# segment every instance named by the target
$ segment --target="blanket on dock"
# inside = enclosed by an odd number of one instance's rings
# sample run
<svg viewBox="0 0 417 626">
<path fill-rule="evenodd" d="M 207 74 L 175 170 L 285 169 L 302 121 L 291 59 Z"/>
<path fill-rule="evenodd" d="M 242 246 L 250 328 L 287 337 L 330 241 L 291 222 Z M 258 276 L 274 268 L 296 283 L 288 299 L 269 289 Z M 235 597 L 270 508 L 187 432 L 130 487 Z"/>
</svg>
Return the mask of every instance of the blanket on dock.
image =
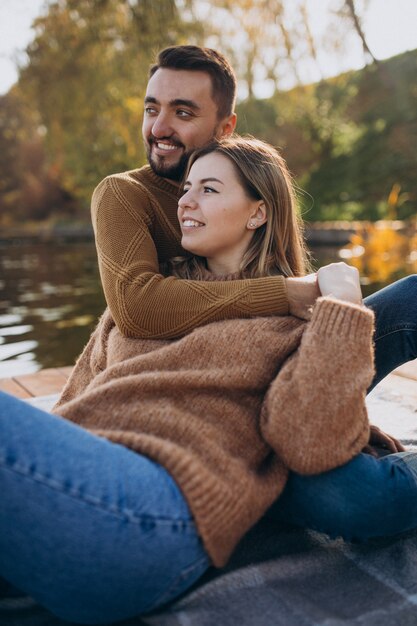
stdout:
<svg viewBox="0 0 417 626">
<path fill-rule="evenodd" d="M 193 589 L 161 612 L 123 622 L 123 626 L 339 626 L 347 624 L 373 626 L 404 626 L 417 624 L 417 530 L 394 539 L 374 541 L 365 545 L 353 545 L 340 540 L 332 540 L 318 533 L 286 527 L 277 528 L 277 524 L 265 519 L 248 533 L 239 545 L 228 565 L 221 570 L 210 570 Z M 417 445 L 416 401 L 402 389 L 402 380 L 398 377 L 396 384 L 380 385 L 370 396 L 368 404 L 371 421 L 411 446 Z M 0 626 L 64 626 L 69 624 L 54 617 L 28 597 L 14 598 L 0 599 Z M 49 408 L 54 398 L 36 399 L 35 403 L 43 408 Z"/>
</svg>

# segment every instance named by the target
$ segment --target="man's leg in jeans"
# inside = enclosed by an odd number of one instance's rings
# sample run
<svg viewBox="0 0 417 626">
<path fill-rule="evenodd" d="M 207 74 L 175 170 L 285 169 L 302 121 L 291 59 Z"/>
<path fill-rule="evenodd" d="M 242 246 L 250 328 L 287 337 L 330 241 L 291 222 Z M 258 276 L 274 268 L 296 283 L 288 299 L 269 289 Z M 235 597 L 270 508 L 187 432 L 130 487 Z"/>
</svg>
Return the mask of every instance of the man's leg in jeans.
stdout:
<svg viewBox="0 0 417 626">
<path fill-rule="evenodd" d="M 334 538 L 340 536 L 349 541 L 365 541 L 371 538 L 392 536 L 417 527 L 417 452 L 404 452 L 388 455 L 379 459 L 366 454 L 360 454 L 343 466 L 321 474 L 312 476 L 302 476 L 291 472 L 283 494 L 271 508 L 266 515 L 276 520 L 323 532 Z"/>
<path fill-rule="evenodd" d="M 417 357 L 417 275 L 412 275 L 398 281 L 366 298 L 363 303 L 375 312 L 375 358 L 376 374 L 370 389 L 371 389 L 395 368 L 404 363 Z"/>
<path fill-rule="evenodd" d="M 360 454 L 344 466 L 316 476 L 302 476 L 291 473 L 283 494 L 271 508 L 268 515 L 276 519 L 324 532 L 334 537 L 339 535 L 348 540 L 365 540 L 371 537 L 388 536 L 413 528 L 417 526 L 417 452 L 405 452 L 377 459 L 365 454 Z M 411 275 L 379 291 L 365 299 L 364 304 L 375 311 L 375 357 L 376 373 L 371 388 L 398 366 L 417 357 L 417 275 Z"/>
</svg>

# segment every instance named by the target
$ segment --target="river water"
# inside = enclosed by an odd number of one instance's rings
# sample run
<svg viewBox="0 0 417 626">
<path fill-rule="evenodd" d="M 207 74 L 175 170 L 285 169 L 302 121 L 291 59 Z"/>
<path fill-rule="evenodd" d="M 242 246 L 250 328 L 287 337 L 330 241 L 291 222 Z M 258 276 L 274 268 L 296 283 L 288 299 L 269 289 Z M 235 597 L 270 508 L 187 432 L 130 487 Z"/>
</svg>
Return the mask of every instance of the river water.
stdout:
<svg viewBox="0 0 417 626">
<path fill-rule="evenodd" d="M 0 246 L 0 378 L 35 372 L 42 368 L 72 365 L 81 351 L 105 306 L 98 273 L 94 242 L 64 244 L 56 243 L 16 243 Z M 391 280 L 416 270 L 406 258 L 396 264 L 386 277 L 387 258 L 381 260 L 382 281 L 376 274 L 371 282 L 365 274 L 363 290 L 366 296 Z M 316 266 L 350 257 L 350 250 L 333 248 L 320 248 L 312 252 Z"/>
<path fill-rule="evenodd" d="M 36 371 L 41 368 L 63 366 L 72 364 L 86 342 L 97 320 L 105 305 L 98 274 L 94 243 L 57 244 L 45 243 L 33 245 L 24 244 L 0 246 L 0 378 Z"/>
</svg>

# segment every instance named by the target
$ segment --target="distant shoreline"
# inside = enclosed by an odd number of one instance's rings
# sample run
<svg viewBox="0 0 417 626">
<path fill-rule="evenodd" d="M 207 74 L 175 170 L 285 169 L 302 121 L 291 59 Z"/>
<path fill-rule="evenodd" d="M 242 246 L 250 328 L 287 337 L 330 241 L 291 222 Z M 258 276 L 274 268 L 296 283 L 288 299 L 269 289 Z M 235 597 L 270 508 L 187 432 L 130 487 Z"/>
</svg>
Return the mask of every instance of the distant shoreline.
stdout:
<svg viewBox="0 0 417 626">
<path fill-rule="evenodd" d="M 305 230 L 305 235 L 307 243 L 314 246 L 342 246 L 348 244 L 352 235 L 361 231 L 372 225 L 381 229 L 390 229 L 394 231 L 406 233 L 409 228 L 414 228 L 407 222 L 396 220 L 382 220 L 377 222 L 361 221 L 337 221 L 306 223 Z M 85 224 L 70 226 L 59 226 L 41 225 L 38 230 L 15 227 L 3 228 L 0 234 L 0 246 L 45 243 L 72 243 L 94 241 L 94 233 L 91 225 Z"/>
<path fill-rule="evenodd" d="M 48 243 L 70 243 L 94 241 L 94 232 L 91 225 L 85 224 L 86 225 L 62 226 L 41 225 L 38 229 L 34 228 L 28 229 L 16 227 L 2 228 L 0 232 L 0 246 L 25 244 Z"/>
</svg>

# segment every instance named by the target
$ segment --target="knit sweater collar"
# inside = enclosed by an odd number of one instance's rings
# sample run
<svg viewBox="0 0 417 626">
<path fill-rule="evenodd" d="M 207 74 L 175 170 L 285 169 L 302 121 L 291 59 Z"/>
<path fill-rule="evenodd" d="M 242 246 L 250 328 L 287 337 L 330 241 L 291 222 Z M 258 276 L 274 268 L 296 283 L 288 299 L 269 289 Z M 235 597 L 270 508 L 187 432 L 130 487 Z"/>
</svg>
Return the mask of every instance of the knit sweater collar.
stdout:
<svg viewBox="0 0 417 626">
<path fill-rule="evenodd" d="M 141 173 L 143 177 L 147 179 L 151 187 L 156 187 L 165 191 L 169 193 L 178 198 L 179 194 L 179 186 L 172 182 L 166 179 L 155 174 L 149 165 L 147 165 L 141 168 Z"/>
<path fill-rule="evenodd" d="M 240 280 L 243 278 L 242 273 L 238 272 L 226 274 L 216 274 L 212 273 L 209 269 L 202 269 L 203 273 L 201 279 L 201 280 L 206 281 L 221 281 Z"/>
</svg>

